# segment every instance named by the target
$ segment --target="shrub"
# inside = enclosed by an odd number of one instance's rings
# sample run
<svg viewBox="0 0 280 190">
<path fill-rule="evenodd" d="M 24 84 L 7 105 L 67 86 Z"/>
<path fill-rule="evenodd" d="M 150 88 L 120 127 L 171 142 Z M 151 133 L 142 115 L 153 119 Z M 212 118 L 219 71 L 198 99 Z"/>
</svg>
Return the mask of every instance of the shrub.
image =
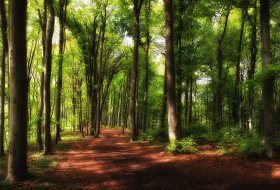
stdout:
<svg viewBox="0 0 280 190">
<path fill-rule="evenodd" d="M 181 140 L 176 140 L 170 143 L 167 147 L 168 152 L 170 152 L 172 154 L 189 154 L 197 152 L 199 150 L 195 147 L 197 147 L 197 143 L 194 141 L 193 137 L 187 137 Z"/>
<path fill-rule="evenodd" d="M 203 141 L 210 142 L 216 142 L 218 138 L 218 134 L 212 131 L 210 126 L 201 124 L 193 124 L 189 126 L 186 126 L 188 127 L 182 129 L 182 136 L 186 137 L 187 136 L 191 136 L 196 140 L 199 142 L 205 142 Z"/>
<path fill-rule="evenodd" d="M 256 132 L 255 132 L 250 135 L 245 136 L 241 138 L 238 144 L 239 150 L 241 155 L 245 157 L 254 158 L 259 157 L 263 154 L 265 150 L 263 146 L 262 139 Z"/>
<path fill-rule="evenodd" d="M 139 135 L 139 140 L 142 141 L 163 141 L 168 139 L 168 134 L 167 129 L 151 129 L 144 132 Z"/>
<path fill-rule="evenodd" d="M 241 136 L 241 132 L 239 128 L 237 127 L 225 127 L 220 130 L 221 139 L 222 143 L 233 143 L 238 142 Z"/>
</svg>

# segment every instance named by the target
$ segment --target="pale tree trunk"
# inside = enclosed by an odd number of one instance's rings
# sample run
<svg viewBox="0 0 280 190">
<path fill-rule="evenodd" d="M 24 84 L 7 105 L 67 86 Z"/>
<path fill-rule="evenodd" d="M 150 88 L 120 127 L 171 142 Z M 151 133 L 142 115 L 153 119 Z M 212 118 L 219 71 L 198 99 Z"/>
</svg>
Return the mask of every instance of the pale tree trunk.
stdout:
<svg viewBox="0 0 280 190">
<path fill-rule="evenodd" d="M 263 104 L 263 110 L 264 132 L 264 146 L 266 150 L 266 153 L 269 158 L 272 158 L 274 155 L 272 147 L 272 145 L 274 137 L 274 105 L 274 76 L 269 76 L 269 77 L 263 80 L 262 98 Z M 260 6 L 261 40 L 261 54 L 262 64 L 264 69 L 273 63 L 271 61 L 270 42 L 270 14 L 269 16 L 270 6 L 269 1 L 261 0 L 260 1 Z"/>
<path fill-rule="evenodd" d="M 45 49 L 46 47 L 45 58 L 44 62 L 45 60 L 44 85 L 44 100 L 45 110 L 44 114 L 45 134 L 45 142 L 44 153 L 45 155 L 50 154 L 52 153 L 51 136 L 51 122 L 50 124 L 51 118 L 51 112 L 50 91 L 51 77 L 52 57 L 52 40 L 54 29 L 54 12 L 53 1 L 51 0 L 46 0 L 47 4 L 47 17 L 46 34 Z"/>
<path fill-rule="evenodd" d="M 15 182 L 26 178 L 28 173 L 27 168 L 27 140 L 28 106 L 28 90 L 27 67 L 27 55 L 26 32 L 27 16 L 26 12 L 27 8 L 27 0 L 9 0 L 9 55 L 10 71 L 9 73 L 10 77 L 10 111 L 9 134 L 8 170 L 7 175 L 7 180 L 10 182 Z"/>
<path fill-rule="evenodd" d="M 8 48 L 7 29 L 6 10 L 4 0 L 0 0 L 0 6 L 1 24 L 2 44 L 2 50 L 1 69 L 1 99 L 0 104 L 1 102 L 0 117 L 0 157 L 4 155 L 4 141 L 5 123 L 5 80 L 6 74 L 5 76 L 6 61 L 6 57 L 8 52 Z"/>
<path fill-rule="evenodd" d="M 176 98 L 175 77 L 175 69 L 174 56 L 173 35 L 173 21 L 172 0 L 164 0 L 165 8 L 165 27 L 166 49 L 166 73 L 167 79 L 166 77 L 167 89 L 167 94 L 168 116 L 168 120 L 169 138 L 170 142 L 174 141 L 174 140 L 178 139 L 178 122 L 176 108 Z"/>
</svg>

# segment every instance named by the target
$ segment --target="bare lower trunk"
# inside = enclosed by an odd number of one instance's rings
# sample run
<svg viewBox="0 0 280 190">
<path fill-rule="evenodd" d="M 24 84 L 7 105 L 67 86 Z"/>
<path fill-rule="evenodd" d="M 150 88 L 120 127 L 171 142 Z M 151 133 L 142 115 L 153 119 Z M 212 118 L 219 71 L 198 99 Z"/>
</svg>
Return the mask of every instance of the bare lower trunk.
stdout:
<svg viewBox="0 0 280 190">
<path fill-rule="evenodd" d="M 167 94 L 168 116 L 168 120 L 169 138 L 170 142 L 174 141 L 174 140 L 178 139 L 178 122 L 176 108 L 176 98 L 175 77 L 175 69 L 174 56 L 173 35 L 173 23 L 172 0 L 166 0 L 164 1 L 165 7 L 165 27 L 166 49 L 166 73 L 167 79 L 166 77 L 167 89 Z"/>
<path fill-rule="evenodd" d="M 133 36 L 134 46 L 133 57 L 133 61 L 131 73 L 131 84 L 129 112 L 128 121 L 130 127 L 131 133 L 131 139 L 132 141 L 136 140 L 137 137 L 139 132 L 138 131 L 137 120 L 136 113 L 137 89 L 138 73 L 139 53 L 138 51 L 140 39 L 140 21 L 139 16 L 140 18 L 140 12 L 143 0 L 133 0 L 134 4 L 134 17 Z"/>
<path fill-rule="evenodd" d="M 1 102 L 0 117 L 0 157 L 4 155 L 4 141 L 5 123 L 5 79 L 6 75 L 5 74 L 6 62 L 6 58 L 8 51 L 7 29 L 7 27 L 6 12 L 4 0 L 0 0 L 0 6 L 1 24 L 2 44 L 2 51 L 1 70 L 1 99 L 0 104 Z"/>
<path fill-rule="evenodd" d="M 264 148 L 265 146 L 267 156 L 270 158 L 274 156 L 272 145 L 274 138 L 274 76 L 270 76 L 263 80 L 262 98 L 263 100 L 263 110 L 264 132 Z M 261 55 L 263 68 L 265 68 L 271 64 L 272 64 L 271 60 L 270 43 L 270 17 L 269 13 L 270 7 L 269 1 L 261 0 L 260 1 L 260 5 L 261 5 L 260 9 L 261 27 Z"/>
<path fill-rule="evenodd" d="M 52 152 L 51 139 L 51 122 L 50 124 L 51 118 L 51 110 L 50 93 L 51 77 L 52 57 L 52 38 L 54 30 L 54 12 L 53 1 L 51 0 L 46 0 L 47 2 L 47 15 L 46 40 L 45 45 L 46 49 L 45 56 L 45 62 L 44 83 L 44 103 L 45 113 L 44 117 L 45 123 L 44 121 L 45 127 L 45 141 L 44 154 L 51 154 Z"/>
<path fill-rule="evenodd" d="M 9 0 L 9 53 L 10 73 L 9 71 L 10 79 L 10 112 L 9 135 L 8 169 L 7 176 L 7 180 L 10 182 L 15 182 L 23 179 L 27 177 L 27 140 L 28 106 L 28 89 L 27 68 L 27 64 L 26 31 L 26 19 L 27 1 L 25 0 L 17 1 L 19 0 Z"/>
</svg>

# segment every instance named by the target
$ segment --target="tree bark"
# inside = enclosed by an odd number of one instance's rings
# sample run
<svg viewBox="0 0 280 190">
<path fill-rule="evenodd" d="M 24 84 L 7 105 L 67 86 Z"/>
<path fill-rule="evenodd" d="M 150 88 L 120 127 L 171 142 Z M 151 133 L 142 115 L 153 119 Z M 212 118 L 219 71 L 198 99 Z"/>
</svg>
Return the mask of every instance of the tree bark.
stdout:
<svg viewBox="0 0 280 190">
<path fill-rule="evenodd" d="M 250 19 L 250 16 L 249 18 L 251 25 L 252 30 L 251 37 L 251 48 L 250 63 L 250 67 L 248 73 L 248 79 L 249 81 L 253 80 L 255 72 L 256 67 L 257 53 L 257 0 L 255 0 L 254 4 L 254 8 L 253 19 Z M 247 127 L 249 131 L 252 131 L 253 130 L 253 126 L 252 122 L 253 116 L 254 98 L 254 85 L 251 83 L 249 83 L 248 88 L 248 110 Z"/>
<path fill-rule="evenodd" d="M 167 84 L 166 77 L 167 79 L 166 72 L 166 64 L 165 66 L 164 78 L 163 89 L 162 105 L 162 107 L 160 121 L 160 127 L 161 129 L 165 128 L 166 118 L 167 102 Z"/>
<path fill-rule="evenodd" d="M 274 155 L 272 145 L 274 138 L 274 76 L 269 76 L 269 77 L 263 80 L 262 94 L 263 104 L 263 110 L 264 132 L 264 146 L 266 150 L 266 155 L 271 159 Z M 271 61 L 270 42 L 270 12 L 269 14 L 270 9 L 270 5 L 269 1 L 261 0 L 260 1 L 260 10 L 261 44 L 261 56 L 262 64 L 264 69 L 273 63 Z"/>
<path fill-rule="evenodd" d="M 148 0 L 146 7 L 146 12 L 145 16 L 146 22 L 146 31 L 145 36 L 146 40 L 145 51 L 145 69 L 144 88 L 144 94 L 143 111 L 143 131 L 145 132 L 147 128 L 148 103 L 149 87 L 149 53 L 151 40 L 150 31 L 150 16 L 151 6 L 151 2 L 152 1 Z"/>
<path fill-rule="evenodd" d="M 65 26 L 66 14 L 66 10 L 68 2 L 67 1 L 69 0 L 59 0 L 59 26 L 60 30 L 59 35 L 59 56 L 58 71 L 57 88 L 56 107 L 55 115 L 56 120 L 55 139 L 56 144 L 60 141 L 61 141 L 60 133 L 61 129 L 60 125 L 61 115 L 61 100 L 62 84 L 62 80 L 63 72 L 62 74 L 63 62 L 63 58 L 65 46 Z"/>
<path fill-rule="evenodd" d="M 1 102 L 0 117 L 0 157 L 3 156 L 4 156 L 4 142 L 5 124 L 5 81 L 6 73 L 5 75 L 6 65 L 6 57 L 8 52 L 8 48 L 7 29 L 7 24 L 6 11 L 5 4 L 4 0 L 0 0 L 0 8 L 1 24 L 2 44 L 2 50 L 1 69 L 1 99 L 0 104 Z"/>
<path fill-rule="evenodd" d="M 216 81 L 215 98 L 215 105 L 214 120 L 214 124 L 218 130 L 222 128 L 223 126 L 223 98 L 222 91 L 223 83 L 222 79 L 223 73 L 223 58 L 222 45 L 227 29 L 228 22 L 228 18 L 230 13 L 230 7 L 226 8 L 228 9 L 226 14 L 224 27 L 223 30 L 222 35 L 221 35 L 217 37 L 217 77 Z"/>
<path fill-rule="evenodd" d="M 27 168 L 27 137 L 28 115 L 28 90 L 27 67 L 27 46 L 26 39 L 27 9 L 27 0 L 9 0 L 9 53 L 10 73 L 9 71 L 10 79 L 10 113 L 9 130 L 8 165 L 7 180 L 10 182 L 15 182 L 26 178 L 28 173 Z"/>
<path fill-rule="evenodd" d="M 165 27 L 166 49 L 166 71 L 167 79 L 166 77 L 167 89 L 167 94 L 168 116 L 168 122 L 169 138 L 170 142 L 174 141 L 174 140 L 178 139 L 178 121 L 176 109 L 176 98 L 175 77 L 175 69 L 174 56 L 173 35 L 173 21 L 172 0 L 164 0 L 165 10 Z"/>
<path fill-rule="evenodd" d="M 136 109 L 137 86 L 138 76 L 139 53 L 138 47 L 139 49 L 140 35 L 140 13 L 143 1 L 144 0 L 133 0 L 134 7 L 133 10 L 134 23 L 133 28 L 133 38 L 134 44 L 133 57 L 133 61 L 131 73 L 131 84 L 130 99 L 129 112 L 128 121 L 131 132 L 131 141 L 135 141 L 139 133 L 137 124 Z"/>
<path fill-rule="evenodd" d="M 44 81 L 44 109 L 45 107 L 44 117 L 45 123 L 44 121 L 45 127 L 45 142 L 44 153 L 45 155 L 50 154 L 52 153 L 51 136 L 51 122 L 50 124 L 51 118 L 51 112 L 50 91 L 51 77 L 52 57 L 52 40 L 54 29 L 54 21 L 55 23 L 54 17 L 54 13 L 53 0 L 46 0 L 47 12 L 47 16 L 46 35 L 45 48 L 46 48 L 44 64 L 45 64 Z"/>
<path fill-rule="evenodd" d="M 233 106 L 232 105 L 233 111 L 232 109 L 233 122 L 235 125 L 239 125 L 240 121 L 240 76 L 240 67 L 242 51 L 242 47 L 244 28 L 245 20 L 247 9 L 248 8 L 243 8 L 242 13 L 242 19 L 240 33 L 239 37 L 239 41 L 237 49 L 237 53 L 236 68 L 235 86 L 234 89 Z"/>
</svg>

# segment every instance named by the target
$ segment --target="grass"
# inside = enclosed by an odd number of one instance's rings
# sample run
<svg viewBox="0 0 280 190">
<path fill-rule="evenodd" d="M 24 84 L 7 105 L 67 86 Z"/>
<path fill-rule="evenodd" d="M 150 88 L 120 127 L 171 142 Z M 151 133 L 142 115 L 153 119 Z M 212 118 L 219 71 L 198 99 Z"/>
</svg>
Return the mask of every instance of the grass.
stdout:
<svg viewBox="0 0 280 190">
<path fill-rule="evenodd" d="M 5 179 L 7 167 L 7 157 L 0 158 L 0 190 L 11 189 L 33 189 L 31 190 L 51 188 L 54 184 L 55 178 L 53 181 L 50 176 L 46 175 L 49 170 L 53 167 L 57 165 L 59 160 L 64 152 L 68 151 L 71 143 L 81 140 L 82 138 L 80 134 L 76 132 L 62 132 L 62 141 L 57 145 L 53 145 L 54 150 L 54 154 L 50 155 L 44 155 L 37 151 L 37 147 L 36 144 L 32 143 L 29 145 L 28 160 L 28 167 L 29 171 L 36 179 L 33 183 L 32 187 L 26 187 L 19 185 L 12 185 L 6 182 Z M 45 182 L 48 181 L 48 183 Z"/>
</svg>

